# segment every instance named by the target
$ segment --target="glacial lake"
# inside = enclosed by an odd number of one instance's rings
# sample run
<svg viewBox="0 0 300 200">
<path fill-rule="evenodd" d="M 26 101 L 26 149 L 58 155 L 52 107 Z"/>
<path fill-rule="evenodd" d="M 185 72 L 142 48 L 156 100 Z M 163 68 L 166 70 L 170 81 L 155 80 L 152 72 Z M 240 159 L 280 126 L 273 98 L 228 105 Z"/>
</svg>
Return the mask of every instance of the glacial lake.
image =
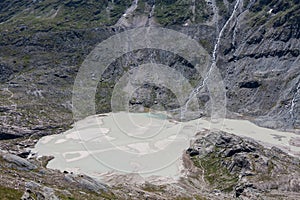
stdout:
<svg viewBox="0 0 300 200">
<path fill-rule="evenodd" d="M 189 146 L 196 133 L 202 130 L 209 130 L 212 126 L 211 120 L 202 118 L 185 122 L 179 122 L 168 119 L 166 115 L 162 114 L 140 113 L 130 113 L 120 112 L 91 116 L 75 123 L 72 129 L 58 135 L 46 136 L 40 139 L 32 151 L 36 153 L 40 156 L 45 155 L 51 155 L 56 157 L 48 163 L 47 167 L 54 169 L 65 170 L 70 172 L 86 174 L 93 177 L 101 179 L 102 176 L 110 174 L 123 174 L 134 173 L 146 178 L 160 176 L 175 179 L 181 176 L 182 162 L 182 155 Z M 300 136 L 294 133 L 280 131 L 259 127 L 249 121 L 241 120 L 225 119 L 222 124 L 214 125 L 214 129 L 219 129 L 236 135 L 249 137 L 261 142 L 266 146 L 276 146 L 292 154 L 299 154 L 300 147 L 290 145 L 290 139 L 300 138 Z"/>
</svg>

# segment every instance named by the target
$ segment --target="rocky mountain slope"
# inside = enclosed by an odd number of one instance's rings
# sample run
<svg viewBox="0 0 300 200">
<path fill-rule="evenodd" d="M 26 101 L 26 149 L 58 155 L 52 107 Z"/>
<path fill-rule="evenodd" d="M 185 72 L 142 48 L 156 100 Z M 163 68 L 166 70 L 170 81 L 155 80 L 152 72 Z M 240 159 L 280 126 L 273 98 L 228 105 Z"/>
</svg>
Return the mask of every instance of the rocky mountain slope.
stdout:
<svg viewBox="0 0 300 200">
<path fill-rule="evenodd" d="M 62 172 L 45 168 L 47 163 L 52 157 L 38 157 L 33 156 L 26 160 L 23 154 L 18 156 L 4 151 L 0 151 L 0 166 L 1 170 L 0 191 L 0 199 L 21 199 L 25 200 L 34 199 L 151 199 L 202 199 L 275 199 L 295 199 L 299 196 L 300 178 L 300 163 L 299 158 L 294 158 L 275 147 L 269 149 L 251 139 L 243 138 L 223 132 L 210 132 L 204 131 L 198 133 L 195 139 L 183 155 L 184 168 L 182 173 L 183 175 L 177 182 L 171 181 L 164 181 L 154 178 L 152 182 L 143 182 L 141 177 L 133 174 L 125 175 L 109 175 L 105 178 L 107 185 L 84 175 L 74 174 L 67 171 Z"/>
<path fill-rule="evenodd" d="M 197 139 L 187 151 L 193 162 L 200 170 L 200 175 L 204 177 L 205 183 L 219 192 L 232 192 L 234 197 L 239 197 L 243 199 L 256 199 L 269 197 L 278 198 L 291 199 L 296 198 L 299 192 L 300 183 L 299 174 L 299 159 L 292 157 L 275 147 L 267 149 L 251 139 L 241 138 L 224 132 L 210 133 L 204 137 Z"/>
<path fill-rule="evenodd" d="M 274 128 L 299 128 L 299 96 L 299 11 L 299 1 L 258 1 L 247 4 L 243 1 L 244 8 L 241 9 L 236 19 L 231 25 L 231 29 L 226 32 L 226 39 L 221 45 L 221 51 L 219 56 L 220 68 L 224 75 L 228 89 L 227 95 L 228 99 L 228 108 L 233 111 L 245 114 L 249 116 L 259 116 L 257 122 L 261 125 L 268 126 Z"/>
<path fill-rule="evenodd" d="M 165 27 L 188 35 L 200 43 L 211 56 L 216 52 L 216 64 L 223 78 L 227 100 L 227 117 L 239 117 L 246 118 L 262 126 L 299 132 L 300 124 L 300 79 L 299 40 L 300 4 L 299 0 L 164 0 L 32 0 L 2 0 L 0 4 L 0 147 L 2 151 L 0 161 L 1 175 L 0 190 L 9 195 L 22 196 L 27 187 L 26 198 L 49 195 L 65 198 L 78 196 L 82 199 L 99 198 L 99 193 L 104 198 L 126 198 L 129 192 L 136 200 L 142 197 L 167 199 L 175 191 L 179 193 L 178 199 L 185 197 L 199 199 L 212 198 L 229 199 L 233 196 L 247 199 L 264 195 L 274 199 L 286 196 L 296 199 L 299 188 L 299 161 L 275 149 L 265 150 L 257 143 L 225 134 L 214 134 L 199 140 L 189 149 L 186 156 L 188 168 L 196 173 L 181 183 L 183 188 L 180 193 L 175 185 L 159 186 L 151 184 L 136 188 L 122 185 L 122 190 L 118 191 L 117 186 L 104 192 L 101 184 L 91 182 L 90 178 L 63 174 L 46 169 L 38 161 L 21 159 L 10 154 L 17 154 L 24 157 L 24 148 L 34 145 L 38 138 L 44 135 L 59 133 L 69 128 L 73 121 L 72 114 L 72 92 L 74 81 L 81 64 L 97 44 L 115 34 L 133 28 L 145 26 Z M 110 98 L 116 81 L 125 73 L 141 64 L 149 63 L 159 63 L 167 65 L 181 73 L 195 87 L 203 82 L 204 78 L 197 73 L 194 66 L 183 58 L 170 52 L 153 49 L 145 49 L 125 54 L 109 66 L 105 73 L 105 78 L 98 86 L 96 96 L 96 109 L 98 113 L 111 111 Z M 135 92 L 129 104 L 132 110 L 147 110 L 151 108 L 171 110 L 181 107 L 173 94 L 168 88 L 146 83 Z M 210 93 L 205 85 L 197 95 L 202 115 L 210 115 Z M 211 163 L 217 172 L 209 171 L 203 163 Z M 75 185 L 68 191 L 62 190 L 71 182 Z M 225 173 L 225 177 L 213 177 L 219 175 Z M 218 183 L 212 180 L 215 178 L 222 181 Z M 36 167 L 27 169 L 32 163 Z M 56 185 L 52 190 L 48 185 Z M 203 170 L 209 173 L 203 176 Z M 4 196 L 8 199 L 16 196 Z M 49 177 L 56 177 L 52 182 Z M 198 187 L 204 183 L 205 188 Z M 184 195 L 190 192 L 190 196 Z"/>
<path fill-rule="evenodd" d="M 189 35 L 200 43 L 208 52 L 212 53 L 218 33 L 232 13 L 236 1 L 200 1 L 186 0 L 156 1 L 148 0 L 132 1 L 54 1 L 46 0 L 42 1 L 1 1 L 0 31 L 1 109 L 1 139 L 25 135 L 58 133 L 72 123 L 71 108 L 71 95 L 73 82 L 81 63 L 96 44 L 116 33 L 131 28 L 150 25 L 167 27 Z M 285 129 L 299 129 L 299 4 L 298 0 L 288 1 L 265 1 L 261 0 L 253 1 L 239 0 L 236 11 L 224 29 L 217 51 L 217 65 L 222 75 L 226 89 L 228 115 L 238 113 L 255 121 L 263 126 Z M 107 79 L 99 84 L 96 96 L 97 112 L 110 112 L 110 95 L 116 80 L 127 71 L 143 63 L 154 62 L 166 64 L 177 70 L 190 80 L 191 85 L 195 86 L 203 80 L 186 60 L 171 53 L 148 49 L 130 53 L 120 58 L 107 69 Z M 146 83 L 134 96 L 136 101 L 131 101 L 132 107 L 141 106 L 148 108 L 158 104 L 168 110 L 180 107 L 169 89 Z M 198 95 L 200 106 L 206 116 L 210 113 L 208 89 L 204 88 Z"/>
</svg>

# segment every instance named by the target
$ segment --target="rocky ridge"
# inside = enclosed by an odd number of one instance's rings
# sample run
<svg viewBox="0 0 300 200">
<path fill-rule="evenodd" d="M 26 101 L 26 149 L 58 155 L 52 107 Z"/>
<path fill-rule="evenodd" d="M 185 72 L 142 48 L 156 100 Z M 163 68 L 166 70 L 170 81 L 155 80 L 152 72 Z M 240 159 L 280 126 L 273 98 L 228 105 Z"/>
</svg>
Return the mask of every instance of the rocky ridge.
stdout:
<svg viewBox="0 0 300 200">
<path fill-rule="evenodd" d="M 195 140 L 191 146 L 186 152 L 190 157 L 193 162 L 200 170 L 199 174 L 195 177 L 203 176 L 206 183 L 209 187 L 221 193 L 226 192 L 232 193 L 233 196 L 242 199 L 276 198 L 295 199 L 300 190 L 300 160 L 287 154 L 277 147 L 265 148 L 257 142 L 247 138 L 242 138 L 223 132 L 214 132 Z"/>
<path fill-rule="evenodd" d="M 160 199 L 164 200 L 171 199 L 246 199 L 297 199 L 300 189 L 300 159 L 291 156 L 277 147 L 267 148 L 261 144 L 248 138 L 244 138 L 223 132 L 214 132 L 202 131 L 197 134 L 190 147 L 182 154 L 183 165 L 181 177 L 177 180 L 165 180 L 160 177 L 153 177 L 151 181 L 146 181 L 137 174 L 113 174 L 103 175 L 106 184 L 82 174 L 73 174 L 72 172 L 47 169 L 46 166 L 51 157 L 36 157 L 35 155 L 19 157 L 4 151 L 0 152 L 0 166 L 1 170 L 0 191 L 9 191 L 5 193 L 0 192 L 0 198 L 9 198 L 9 195 L 15 195 L 14 199 L 22 199 L 26 200 L 34 198 L 41 199 L 141 199 Z"/>
</svg>

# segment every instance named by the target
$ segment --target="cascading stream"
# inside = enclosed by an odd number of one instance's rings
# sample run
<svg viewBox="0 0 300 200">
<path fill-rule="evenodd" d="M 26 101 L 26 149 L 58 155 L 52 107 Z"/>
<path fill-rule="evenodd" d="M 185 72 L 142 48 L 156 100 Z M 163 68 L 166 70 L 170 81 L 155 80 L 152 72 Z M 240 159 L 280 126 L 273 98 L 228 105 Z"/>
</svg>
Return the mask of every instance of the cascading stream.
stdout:
<svg viewBox="0 0 300 200">
<path fill-rule="evenodd" d="M 297 98 L 296 100 L 297 96 L 297 95 L 300 91 L 300 81 L 297 86 L 296 91 L 291 102 L 291 107 L 289 111 L 289 113 L 293 119 L 294 116 L 294 109 L 296 104 Z"/>
<path fill-rule="evenodd" d="M 201 84 L 196 87 L 190 94 L 185 104 L 181 109 L 181 119 L 184 119 L 188 106 L 192 100 L 200 91 L 206 83 L 212 71 L 216 66 L 217 57 L 218 49 L 220 42 L 222 36 L 226 28 L 231 21 L 235 15 L 237 11 L 240 1 L 241 0 L 237 0 L 235 4 L 234 8 L 229 18 L 224 25 L 219 33 L 215 44 L 214 47 L 212 55 L 212 63 L 209 68 L 209 69 L 203 80 Z M 215 15 L 218 15 L 216 11 Z M 218 25 L 215 26 L 218 28 Z M 218 11 L 218 9 L 215 10 Z"/>
</svg>

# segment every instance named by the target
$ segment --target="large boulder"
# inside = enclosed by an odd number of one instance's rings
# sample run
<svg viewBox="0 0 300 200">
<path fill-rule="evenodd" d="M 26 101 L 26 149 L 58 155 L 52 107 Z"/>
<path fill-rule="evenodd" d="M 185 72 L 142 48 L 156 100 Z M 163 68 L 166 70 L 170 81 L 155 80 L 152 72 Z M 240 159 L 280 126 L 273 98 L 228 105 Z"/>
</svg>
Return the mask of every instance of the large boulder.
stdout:
<svg viewBox="0 0 300 200">
<path fill-rule="evenodd" d="M 5 154 L 1 156 L 3 157 L 3 159 L 7 162 L 7 166 L 13 168 L 20 170 L 30 171 L 31 170 L 37 169 L 37 166 L 33 164 L 27 160 L 18 156 L 11 154 Z"/>
</svg>

